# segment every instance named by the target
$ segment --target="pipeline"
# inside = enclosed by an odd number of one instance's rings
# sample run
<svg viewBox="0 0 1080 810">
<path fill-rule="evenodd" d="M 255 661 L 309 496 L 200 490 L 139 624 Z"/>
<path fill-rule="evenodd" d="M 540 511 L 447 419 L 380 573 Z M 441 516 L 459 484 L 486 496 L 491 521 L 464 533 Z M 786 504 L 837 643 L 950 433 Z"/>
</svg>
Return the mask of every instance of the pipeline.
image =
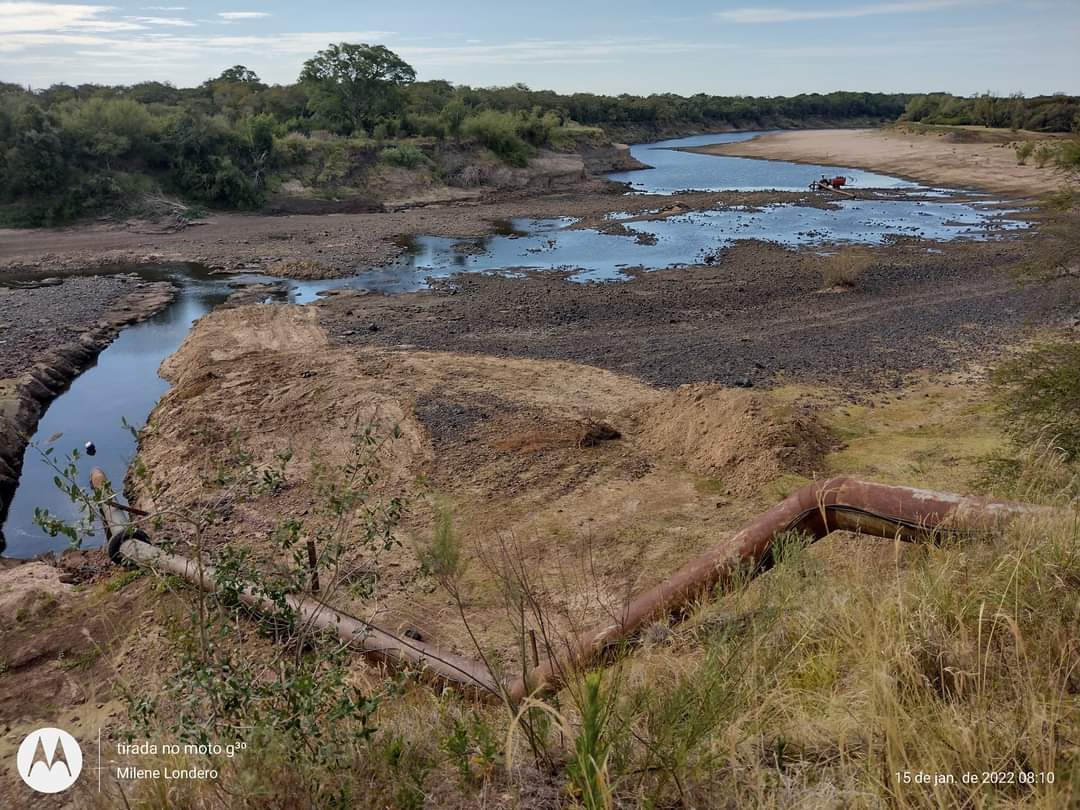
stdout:
<svg viewBox="0 0 1080 810">
<path fill-rule="evenodd" d="M 481 662 L 444 651 L 422 641 L 398 636 L 371 623 L 342 612 L 315 598 L 286 595 L 286 602 L 300 620 L 315 629 L 331 632 L 366 656 L 387 662 L 408 665 L 422 670 L 427 677 L 464 687 L 492 697 L 502 698 L 501 685 Z M 213 566 L 168 553 L 151 544 L 150 539 L 142 530 L 130 527 L 122 513 L 126 508 L 115 502 L 105 474 L 96 467 L 91 474 L 91 485 L 99 497 L 99 515 L 105 527 L 108 555 L 114 563 L 127 561 L 136 565 L 176 575 L 205 591 L 213 593 L 217 590 L 216 570 Z M 259 612 L 273 613 L 279 606 L 250 586 L 244 586 L 237 595 L 240 601 Z"/>
<path fill-rule="evenodd" d="M 1019 515 L 1046 511 L 1043 507 L 885 485 L 845 478 L 835 478 L 808 484 L 755 519 L 730 539 L 683 566 L 666 580 L 630 601 L 619 620 L 582 633 L 568 644 L 565 656 L 552 656 L 509 685 L 506 692 L 513 703 L 531 694 L 547 693 L 557 689 L 574 672 L 604 658 L 606 653 L 650 622 L 680 612 L 732 576 L 749 568 L 754 575 L 772 567 L 772 543 L 777 536 L 790 532 L 809 536 L 811 543 L 839 530 L 908 541 L 932 541 L 944 533 L 970 535 L 988 534 Z"/>
<path fill-rule="evenodd" d="M 552 655 L 519 678 L 503 683 L 480 662 L 452 654 L 425 643 L 399 637 L 365 621 L 340 612 L 313 598 L 289 597 L 290 607 L 313 626 L 333 632 L 368 656 L 418 667 L 439 679 L 517 704 L 527 696 L 555 692 L 573 673 L 603 660 L 609 652 L 654 620 L 682 613 L 694 602 L 742 572 L 760 574 L 773 566 L 772 545 L 775 538 L 788 532 L 806 536 L 814 542 L 837 530 L 912 542 L 932 542 L 947 535 L 976 537 L 994 533 L 1016 517 L 1053 512 L 1045 507 L 878 484 L 843 477 L 810 483 L 762 514 L 728 540 L 683 566 L 666 580 L 628 602 L 618 620 L 589 630 L 570 640 L 564 655 Z M 213 568 L 158 550 L 142 532 L 129 528 L 114 501 L 102 498 L 101 515 L 109 541 L 109 553 L 114 562 L 126 561 L 171 572 L 208 591 L 215 590 Z M 246 586 L 239 598 L 259 611 L 273 608 L 268 599 Z M 90 478 L 97 492 L 107 492 L 104 474 L 96 469 Z"/>
</svg>

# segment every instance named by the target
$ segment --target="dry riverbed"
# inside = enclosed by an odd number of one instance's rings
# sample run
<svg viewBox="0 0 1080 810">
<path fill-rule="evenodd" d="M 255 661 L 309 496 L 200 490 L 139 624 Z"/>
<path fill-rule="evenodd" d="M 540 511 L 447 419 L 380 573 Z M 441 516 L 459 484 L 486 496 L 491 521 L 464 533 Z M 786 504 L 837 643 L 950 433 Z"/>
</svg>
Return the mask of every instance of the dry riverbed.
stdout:
<svg viewBox="0 0 1080 810">
<path fill-rule="evenodd" d="M 966 490 L 980 458 L 1000 444 L 981 379 L 995 352 L 1046 327 L 1073 323 L 1080 301 L 1075 267 L 1044 258 L 1045 236 L 1032 232 L 1002 241 L 940 244 L 904 240 L 873 250 L 874 260 L 851 291 L 824 291 L 821 256 L 751 241 L 727 250 L 712 265 L 638 274 L 626 283 L 577 284 L 553 272 L 510 278 L 466 274 L 427 291 L 392 297 L 351 291 L 328 295 L 308 307 L 248 304 L 219 309 L 199 322 L 163 371 L 173 386 L 154 412 L 139 454 L 160 491 L 131 487 L 142 505 L 198 509 L 223 495 L 213 481 L 242 447 L 256 466 L 273 465 L 278 451 L 293 451 L 280 490 L 253 498 L 229 498 L 203 542 L 251 547 L 269 563 L 280 563 L 268 540 L 279 520 L 299 517 L 316 524 L 325 471 L 347 463 L 358 426 L 400 431 L 381 456 L 379 496 L 409 495 L 414 504 L 399 532 L 400 546 L 378 556 L 357 548 L 343 559 L 336 604 L 395 629 L 419 629 L 428 640 L 473 653 L 451 601 L 419 564 L 416 548 L 430 536 L 436 502 L 451 508 L 471 562 L 467 584 L 470 612 L 485 648 L 514 657 L 501 594 L 494 584 L 492 550 L 507 549 L 530 567 L 562 629 L 604 618 L 629 594 L 649 586 L 807 479 L 849 472 L 891 482 Z M 86 734 L 121 723 L 120 689 L 134 684 L 146 692 L 168 671 L 168 630 L 180 614 L 176 595 L 151 593 L 147 580 L 131 582 L 93 551 L 65 555 L 58 570 L 41 561 L 0 573 L 0 590 L 14 595 L 3 605 L 23 617 L 0 630 L 0 762 L 8 763 L 21 735 L 47 720 Z M 0 265 L 52 275 L 59 269 L 122 261 L 198 260 L 228 269 L 278 265 L 308 277 L 387 261 L 402 252 L 402 235 L 482 236 L 510 217 L 571 215 L 597 226 L 608 212 L 774 202 L 776 195 L 694 194 L 655 198 L 576 193 L 498 204 L 444 206 L 381 214 L 269 217 L 225 215 L 178 233 L 148 235 L 104 227 L 4 234 Z M 103 277 L 5 294 L 18 323 L 0 336 L 19 343 L 3 374 L 22 375 L 68 339 L 59 318 L 78 336 L 148 314 L 164 299 L 125 300 L 129 282 Z M 0 804 L 16 806 L 25 798 L 13 769 L 0 770 Z M 375 684 L 383 675 L 357 662 L 356 679 Z M 822 543 L 823 554 L 844 552 L 836 538 Z M 866 159 L 866 169 L 901 171 Z M 954 182 L 977 187 L 977 172 Z M 1035 265 L 1041 275 L 1014 271 Z"/>
</svg>

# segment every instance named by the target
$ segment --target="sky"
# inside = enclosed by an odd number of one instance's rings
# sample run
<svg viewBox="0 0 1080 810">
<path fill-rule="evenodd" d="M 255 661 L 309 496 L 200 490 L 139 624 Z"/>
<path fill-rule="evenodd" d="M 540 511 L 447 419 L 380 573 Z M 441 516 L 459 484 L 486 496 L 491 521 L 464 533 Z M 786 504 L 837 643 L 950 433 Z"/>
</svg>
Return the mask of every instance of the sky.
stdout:
<svg viewBox="0 0 1080 810">
<path fill-rule="evenodd" d="M 1080 93 L 1080 0 L 778 0 L 759 4 L 746 0 L 582 0 L 434 2 L 428 0 L 219 2 L 196 0 L 148 0 L 110 3 L 0 2 L 0 80 L 38 87 L 60 82 L 126 84 L 153 79 L 191 87 L 235 64 L 244 64 L 269 83 L 293 83 L 305 59 L 332 42 L 364 42 L 389 46 L 417 69 L 418 77 L 486 87 L 516 83 L 562 92 L 781 95 L 839 90 L 913 92 Z"/>
</svg>

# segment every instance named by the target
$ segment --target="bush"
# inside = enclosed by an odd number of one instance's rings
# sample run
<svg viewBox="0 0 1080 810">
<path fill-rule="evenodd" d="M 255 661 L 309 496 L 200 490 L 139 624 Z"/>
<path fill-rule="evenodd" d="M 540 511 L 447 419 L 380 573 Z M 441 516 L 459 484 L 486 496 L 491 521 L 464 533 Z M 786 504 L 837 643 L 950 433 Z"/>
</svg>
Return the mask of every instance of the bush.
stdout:
<svg viewBox="0 0 1080 810">
<path fill-rule="evenodd" d="M 281 164 L 287 166 L 302 164 L 307 160 L 309 153 L 308 139 L 304 135 L 297 133 L 291 133 L 287 136 L 275 140 L 274 148 Z"/>
<path fill-rule="evenodd" d="M 837 253 L 824 257 L 821 267 L 823 289 L 852 289 L 856 287 L 860 277 L 870 266 L 873 258 L 869 250 L 859 248 L 846 247 L 840 249 Z"/>
<path fill-rule="evenodd" d="M 488 110 L 466 118 L 462 125 L 462 132 L 466 137 L 475 139 L 489 149 L 509 165 L 520 167 L 526 166 L 533 151 L 518 133 L 518 118 L 512 114 Z"/>
<path fill-rule="evenodd" d="M 428 159 L 422 150 L 410 144 L 385 148 L 380 154 L 380 159 L 390 165 L 408 169 L 416 168 L 427 163 Z"/>
<path fill-rule="evenodd" d="M 1034 151 L 1034 158 L 1038 168 L 1043 168 L 1054 158 L 1055 150 L 1049 145 L 1044 143 L 1039 145 Z"/>
<path fill-rule="evenodd" d="M 1055 156 L 1055 162 L 1060 169 L 1071 179 L 1075 179 L 1080 173 L 1080 137 L 1069 139 L 1060 145 Z"/>
<path fill-rule="evenodd" d="M 1014 146 L 1018 165 L 1025 165 L 1028 158 L 1031 156 L 1035 149 L 1035 144 L 1030 141 L 1025 141 Z"/>
<path fill-rule="evenodd" d="M 1006 431 L 1021 445 L 1032 444 L 1041 439 L 1051 442 L 1062 450 L 1071 462 L 1080 458 L 1080 342 L 1064 341 L 1043 344 L 1002 365 L 993 376 Z"/>
</svg>

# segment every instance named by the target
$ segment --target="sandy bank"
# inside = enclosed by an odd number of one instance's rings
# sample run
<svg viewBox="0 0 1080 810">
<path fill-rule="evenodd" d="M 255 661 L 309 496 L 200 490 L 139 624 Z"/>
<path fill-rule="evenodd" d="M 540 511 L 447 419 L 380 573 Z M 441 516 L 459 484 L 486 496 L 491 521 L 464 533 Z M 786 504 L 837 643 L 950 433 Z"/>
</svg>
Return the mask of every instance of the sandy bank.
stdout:
<svg viewBox="0 0 1080 810">
<path fill-rule="evenodd" d="M 771 133 L 744 142 L 712 145 L 686 150 L 702 153 L 846 166 L 907 177 L 926 184 L 978 189 L 1003 194 L 1029 196 L 1053 189 L 1060 182 L 1056 173 L 1051 167 L 1039 168 L 1031 161 L 1020 167 L 1010 141 L 995 138 L 993 142 L 958 143 L 937 132 L 918 135 L 895 130 L 858 129 L 854 130 L 821 130 Z"/>
</svg>

